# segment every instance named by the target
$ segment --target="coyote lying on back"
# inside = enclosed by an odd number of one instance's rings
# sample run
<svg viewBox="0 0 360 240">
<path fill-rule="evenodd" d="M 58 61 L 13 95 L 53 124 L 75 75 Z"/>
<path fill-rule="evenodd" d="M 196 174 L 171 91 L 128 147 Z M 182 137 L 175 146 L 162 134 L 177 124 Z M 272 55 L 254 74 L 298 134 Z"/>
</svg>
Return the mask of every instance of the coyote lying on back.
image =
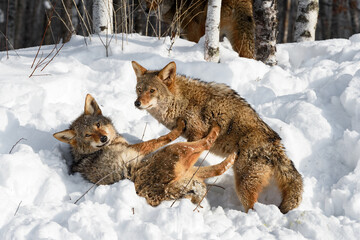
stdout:
<svg viewBox="0 0 360 240">
<path fill-rule="evenodd" d="M 186 130 L 181 135 L 191 141 L 200 139 L 208 134 L 214 121 L 219 125 L 221 129 L 218 137 L 210 151 L 224 157 L 234 153 L 239 153 L 234 165 L 235 183 L 238 196 L 246 212 L 254 206 L 259 194 L 273 176 L 282 194 L 282 201 L 279 207 L 283 214 L 299 206 L 302 198 L 303 186 L 302 178 L 291 160 L 287 157 L 279 135 L 264 122 L 260 118 L 250 105 L 233 90 L 224 84 L 208 83 L 188 78 L 176 74 L 176 64 L 171 62 L 161 70 L 149 71 L 134 61 L 132 63 L 137 79 L 136 92 L 138 97 L 134 105 L 140 109 L 145 109 L 156 119 L 170 129 L 174 129 L 176 125 L 176 119 L 181 118 L 187 122 Z"/>
<path fill-rule="evenodd" d="M 218 136 L 220 128 L 215 123 L 207 137 L 195 142 L 177 143 L 167 146 L 152 154 L 151 153 L 175 139 L 179 137 L 185 126 L 185 122 L 180 119 L 176 121 L 176 127 L 168 134 L 156 139 L 136 144 L 129 144 L 121 135 L 117 133 L 110 119 L 102 115 L 101 110 L 93 97 L 88 93 L 85 102 L 84 113 L 77 118 L 68 129 L 54 134 L 54 137 L 60 141 L 70 144 L 74 161 L 72 168 L 72 172 L 80 172 L 89 182 L 100 184 L 110 184 L 126 178 L 134 182 L 137 194 L 144 197 L 150 205 L 155 206 L 166 200 L 177 199 L 182 197 L 189 198 L 195 203 L 199 203 L 206 192 L 206 187 L 204 179 L 220 175 L 233 165 L 235 158 L 235 154 L 216 165 L 197 168 L 193 166 L 202 152 L 209 149 Z M 192 178 L 196 170 L 197 174 Z"/>
</svg>

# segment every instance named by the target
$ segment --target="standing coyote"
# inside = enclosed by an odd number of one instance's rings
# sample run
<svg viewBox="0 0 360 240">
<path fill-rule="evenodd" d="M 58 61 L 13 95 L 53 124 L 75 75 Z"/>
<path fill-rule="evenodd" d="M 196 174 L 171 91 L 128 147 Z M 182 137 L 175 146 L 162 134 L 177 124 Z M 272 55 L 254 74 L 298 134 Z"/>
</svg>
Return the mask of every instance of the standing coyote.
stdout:
<svg viewBox="0 0 360 240">
<path fill-rule="evenodd" d="M 156 119 L 170 129 L 174 129 L 176 125 L 176 119 L 181 118 L 187 122 L 186 130 L 181 134 L 190 141 L 201 139 L 210 132 L 212 122 L 215 121 L 221 128 L 219 136 L 210 151 L 224 157 L 238 151 L 238 156 L 234 166 L 235 183 L 238 196 L 246 212 L 254 206 L 259 194 L 273 176 L 282 194 L 282 201 L 279 207 L 281 212 L 285 213 L 299 205 L 302 198 L 303 184 L 301 176 L 294 166 L 292 161 L 287 157 L 279 135 L 264 122 L 244 99 L 239 96 L 234 90 L 223 84 L 207 83 L 176 74 L 176 64 L 172 61 L 162 69 L 157 71 L 149 71 L 134 61 L 132 63 L 137 79 L 136 92 L 138 97 L 134 105 L 140 109 L 145 109 Z"/>
<path fill-rule="evenodd" d="M 101 110 L 93 97 L 88 93 L 85 102 L 84 113 L 77 118 L 71 125 L 69 129 L 54 134 L 54 137 L 60 141 L 70 144 L 74 160 L 72 167 L 72 172 L 80 172 L 89 182 L 100 184 L 110 184 L 126 178 L 133 181 L 138 195 L 145 197 L 148 203 L 154 207 L 164 200 L 176 199 L 182 197 L 190 198 L 195 203 L 199 203 L 206 192 L 204 179 L 220 175 L 233 165 L 235 158 L 235 154 L 216 165 L 197 168 L 193 166 L 202 152 L 209 149 L 217 138 L 220 128 L 215 123 L 207 137 L 195 142 L 177 143 L 166 147 L 152 154 L 151 153 L 175 139 L 179 137 L 185 126 L 185 122 L 180 119 L 176 121 L 176 127 L 168 134 L 156 139 L 136 144 L 129 144 L 121 135 L 117 133 L 110 119 L 102 115 Z M 193 177 L 195 170 L 197 174 Z"/>
<path fill-rule="evenodd" d="M 238 53 L 240 57 L 254 58 L 254 53 L 255 25 L 253 15 L 253 0 L 222 0 L 220 20 L 220 37 L 226 36 L 229 40 L 234 50 Z M 205 34 L 205 26 L 207 14 L 207 4 L 208 0 L 146 0 L 148 10 L 158 13 L 158 6 L 160 9 L 160 19 L 170 25 L 179 22 L 182 36 L 190 41 L 198 42 L 201 37 Z"/>
</svg>

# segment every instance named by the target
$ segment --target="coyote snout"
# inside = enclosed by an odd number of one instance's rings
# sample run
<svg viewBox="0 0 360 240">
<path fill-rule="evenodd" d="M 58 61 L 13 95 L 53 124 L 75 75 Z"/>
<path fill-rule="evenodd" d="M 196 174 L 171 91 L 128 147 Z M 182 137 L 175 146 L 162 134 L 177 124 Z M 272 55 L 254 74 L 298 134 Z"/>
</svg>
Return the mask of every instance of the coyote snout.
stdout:
<svg viewBox="0 0 360 240">
<path fill-rule="evenodd" d="M 155 98 L 151 98 L 151 96 L 145 96 L 147 95 L 140 97 L 134 102 L 135 107 L 139 108 L 140 109 L 147 109 L 147 110 L 157 106 L 157 99 Z"/>
</svg>

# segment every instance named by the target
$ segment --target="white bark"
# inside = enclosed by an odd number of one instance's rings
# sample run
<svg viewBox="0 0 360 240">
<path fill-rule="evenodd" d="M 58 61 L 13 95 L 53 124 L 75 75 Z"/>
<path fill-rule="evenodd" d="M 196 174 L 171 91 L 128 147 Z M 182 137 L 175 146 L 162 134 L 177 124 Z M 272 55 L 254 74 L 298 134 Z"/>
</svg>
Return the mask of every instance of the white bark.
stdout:
<svg viewBox="0 0 360 240">
<path fill-rule="evenodd" d="M 255 35 L 256 37 L 255 41 L 256 51 L 256 59 L 261 61 L 268 65 L 272 66 L 277 64 L 275 55 L 276 53 L 277 26 L 278 25 L 277 12 L 277 0 L 254 0 L 254 9 L 255 27 L 256 31 Z"/>
<path fill-rule="evenodd" d="M 299 42 L 306 41 L 314 41 L 315 39 L 315 33 L 318 16 L 319 10 L 319 0 L 300 0 L 298 1 L 298 5 L 297 18 L 295 24 L 295 30 L 294 37 L 295 41 Z"/>
<path fill-rule="evenodd" d="M 94 32 L 97 33 L 112 34 L 113 32 L 113 0 L 94 0 L 93 7 L 93 22 Z"/>
<path fill-rule="evenodd" d="M 219 62 L 219 37 L 220 33 L 219 28 L 220 20 L 221 4 L 221 0 L 209 0 L 208 3 L 207 16 L 205 30 L 205 59 L 206 61 L 215 62 Z"/>
</svg>

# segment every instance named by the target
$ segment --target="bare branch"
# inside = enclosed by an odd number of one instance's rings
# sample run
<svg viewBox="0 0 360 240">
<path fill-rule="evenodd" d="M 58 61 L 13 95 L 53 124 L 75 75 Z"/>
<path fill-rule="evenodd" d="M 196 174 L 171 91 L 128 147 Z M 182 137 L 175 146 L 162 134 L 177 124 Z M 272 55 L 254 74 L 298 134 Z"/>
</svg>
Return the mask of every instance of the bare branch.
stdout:
<svg viewBox="0 0 360 240">
<path fill-rule="evenodd" d="M 24 138 L 20 138 L 12 147 L 9 152 L 9 154 L 11 154 L 14 148 L 19 142 L 23 140 L 28 140 Z"/>
</svg>

